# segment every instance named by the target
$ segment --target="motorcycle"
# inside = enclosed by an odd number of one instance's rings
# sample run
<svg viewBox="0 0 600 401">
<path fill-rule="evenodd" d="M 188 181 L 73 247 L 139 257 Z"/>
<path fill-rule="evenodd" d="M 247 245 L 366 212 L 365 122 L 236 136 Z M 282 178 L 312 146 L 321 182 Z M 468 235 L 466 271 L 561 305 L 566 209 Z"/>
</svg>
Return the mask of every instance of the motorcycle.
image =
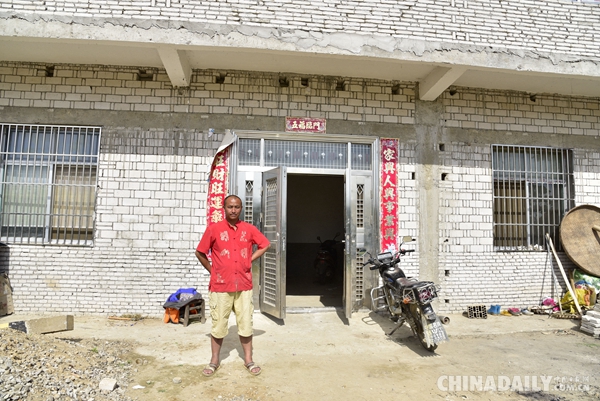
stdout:
<svg viewBox="0 0 600 401">
<path fill-rule="evenodd" d="M 398 324 L 388 335 L 390 336 L 406 322 L 423 347 L 427 350 L 433 352 L 441 342 L 448 341 L 448 337 L 440 320 L 433 309 L 431 303 L 438 295 L 440 287 L 430 281 L 419 281 L 414 278 L 408 278 L 398 265 L 402 256 L 415 250 L 402 250 L 402 244 L 413 241 L 413 237 L 404 237 L 400 246 L 400 251 L 396 253 L 388 252 L 381 252 L 374 258 L 367 252 L 368 259 L 362 266 L 371 265 L 370 270 L 378 269 L 383 282 L 381 286 L 371 289 L 372 310 L 387 310 L 390 314 L 390 319 Z M 379 305 L 381 300 L 384 305 Z"/>
<path fill-rule="evenodd" d="M 334 281 L 337 264 L 337 251 L 335 248 L 337 244 L 342 243 L 336 239 L 341 234 L 337 232 L 333 239 L 322 241 L 320 236 L 317 237 L 320 243 L 318 251 L 313 264 L 315 270 L 316 282 L 323 284 L 329 284 Z"/>
</svg>

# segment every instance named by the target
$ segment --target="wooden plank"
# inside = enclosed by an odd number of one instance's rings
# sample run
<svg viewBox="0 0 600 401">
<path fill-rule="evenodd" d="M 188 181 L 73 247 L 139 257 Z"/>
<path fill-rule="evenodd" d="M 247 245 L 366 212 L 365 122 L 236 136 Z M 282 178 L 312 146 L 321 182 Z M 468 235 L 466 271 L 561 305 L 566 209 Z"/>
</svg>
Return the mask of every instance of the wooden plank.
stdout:
<svg viewBox="0 0 600 401">
<path fill-rule="evenodd" d="M 562 276 L 569 291 L 572 297 L 576 307 L 580 315 L 582 315 L 582 311 L 577 299 L 576 293 L 573 290 L 568 279 L 561 262 L 559 259 L 553 244 L 553 242 L 549 234 L 547 232 L 546 238 L 551 248 L 553 254 L 555 258 L 561 272 Z M 559 301 L 560 304 L 560 300 Z"/>
</svg>

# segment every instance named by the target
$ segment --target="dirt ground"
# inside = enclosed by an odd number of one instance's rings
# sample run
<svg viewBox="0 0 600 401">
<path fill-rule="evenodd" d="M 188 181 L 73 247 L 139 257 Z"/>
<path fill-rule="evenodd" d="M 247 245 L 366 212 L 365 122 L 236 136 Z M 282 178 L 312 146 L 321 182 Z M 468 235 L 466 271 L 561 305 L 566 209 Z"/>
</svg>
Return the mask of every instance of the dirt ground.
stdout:
<svg viewBox="0 0 600 401">
<path fill-rule="evenodd" d="M 133 382 L 126 384 L 128 396 L 139 401 L 212 400 L 224 401 L 283 400 L 388 400 L 401 398 L 439 400 L 597 400 L 600 394 L 600 341 L 578 330 L 578 322 L 541 316 L 491 316 L 486 319 L 468 319 L 459 315 L 451 315 L 447 330 L 451 340 L 439 346 L 435 353 L 426 352 L 413 337 L 408 327 L 401 327 L 391 338 L 385 335 L 394 325 L 383 316 L 367 311 L 357 313 L 348 321 L 334 312 L 289 314 L 284 322 L 255 314 L 254 358 L 264 369 L 260 377 L 251 376 L 244 368 L 234 320 L 222 348 L 222 365 L 213 378 L 205 378 L 199 373 L 210 357 L 210 321 L 204 324 L 196 322 L 187 327 L 164 323 L 157 318 L 138 321 L 116 321 L 101 317 L 76 317 L 75 330 L 50 335 L 60 338 L 132 341 L 134 351 L 125 357 L 134 367 Z"/>
</svg>

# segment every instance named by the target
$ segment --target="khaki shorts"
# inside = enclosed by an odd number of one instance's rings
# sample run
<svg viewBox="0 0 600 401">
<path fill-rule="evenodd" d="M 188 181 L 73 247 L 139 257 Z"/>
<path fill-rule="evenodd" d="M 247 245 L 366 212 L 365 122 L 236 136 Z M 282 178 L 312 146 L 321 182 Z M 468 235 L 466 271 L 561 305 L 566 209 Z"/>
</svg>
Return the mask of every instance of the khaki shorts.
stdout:
<svg viewBox="0 0 600 401">
<path fill-rule="evenodd" d="M 224 338 L 228 332 L 228 323 L 229 317 L 232 311 L 235 313 L 238 330 L 238 335 L 244 337 L 250 337 L 253 333 L 253 314 L 254 310 L 253 299 L 253 290 L 229 293 L 213 292 L 209 293 L 209 303 L 212 326 L 211 335 L 215 338 Z"/>
</svg>

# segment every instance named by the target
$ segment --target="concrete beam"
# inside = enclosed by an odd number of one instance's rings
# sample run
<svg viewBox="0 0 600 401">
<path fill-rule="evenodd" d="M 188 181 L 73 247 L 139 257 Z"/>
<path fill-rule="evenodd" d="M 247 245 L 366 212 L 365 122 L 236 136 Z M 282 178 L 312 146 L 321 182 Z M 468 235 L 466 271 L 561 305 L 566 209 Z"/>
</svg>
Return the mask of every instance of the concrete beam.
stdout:
<svg viewBox="0 0 600 401">
<path fill-rule="evenodd" d="M 158 47 L 158 52 L 162 62 L 170 79 L 171 83 L 174 87 L 188 87 L 191 83 L 191 76 L 192 70 L 188 59 L 184 52 L 171 47 Z"/>
<path fill-rule="evenodd" d="M 442 67 L 437 67 L 423 80 L 419 84 L 419 96 L 420 100 L 429 101 L 433 101 L 460 77 L 467 69 L 463 67 L 454 67 L 450 68 Z"/>
</svg>

